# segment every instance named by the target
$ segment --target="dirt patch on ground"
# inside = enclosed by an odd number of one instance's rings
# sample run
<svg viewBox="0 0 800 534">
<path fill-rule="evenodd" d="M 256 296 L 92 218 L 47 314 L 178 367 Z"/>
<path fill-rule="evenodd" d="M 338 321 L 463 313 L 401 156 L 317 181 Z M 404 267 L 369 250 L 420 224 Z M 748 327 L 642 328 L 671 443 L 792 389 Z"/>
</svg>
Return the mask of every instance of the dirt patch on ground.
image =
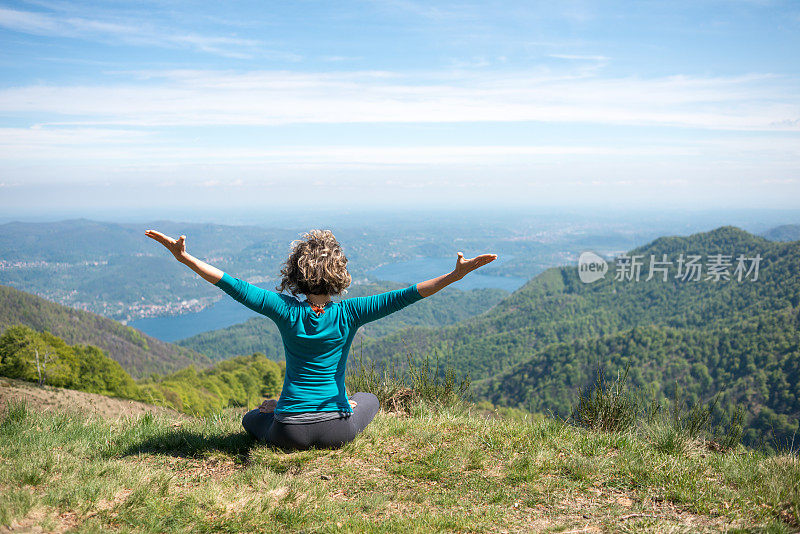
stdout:
<svg viewBox="0 0 800 534">
<path fill-rule="evenodd" d="M 22 400 L 27 402 L 31 409 L 39 412 L 54 411 L 75 411 L 94 414 L 107 419 L 114 419 L 122 417 L 142 415 L 146 413 L 163 414 L 180 419 L 189 419 L 190 417 L 177 411 L 136 401 L 107 397 L 107 396 L 48 386 L 40 387 L 33 383 L 8 378 L 0 376 L 0 413 L 5 412 L 7 400 Z"/>
</svg>

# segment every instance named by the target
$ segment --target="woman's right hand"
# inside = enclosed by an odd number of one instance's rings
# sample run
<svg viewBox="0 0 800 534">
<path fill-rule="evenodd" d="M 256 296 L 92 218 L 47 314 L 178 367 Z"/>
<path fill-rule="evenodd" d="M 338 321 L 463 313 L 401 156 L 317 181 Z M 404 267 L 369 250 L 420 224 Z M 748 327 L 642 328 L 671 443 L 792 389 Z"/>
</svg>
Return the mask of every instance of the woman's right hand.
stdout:
<svg viewBox="0 0 800 534">
<path fill-rule="evenodd" d="M 177 240 L 155 230 L 148 230 L 144 233 L 149 237 L 157 241 L 170 251 L 178 261 L 182 261 L 186 255 L 185 243 L 186 235 L 181 235 Z"/>
</svg>

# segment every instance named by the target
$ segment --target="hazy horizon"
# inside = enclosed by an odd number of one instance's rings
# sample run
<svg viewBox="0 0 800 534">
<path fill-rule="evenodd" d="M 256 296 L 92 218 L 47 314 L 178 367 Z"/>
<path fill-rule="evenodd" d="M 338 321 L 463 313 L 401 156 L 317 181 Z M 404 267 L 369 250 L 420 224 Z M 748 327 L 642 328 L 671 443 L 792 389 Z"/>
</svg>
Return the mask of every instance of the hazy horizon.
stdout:
<svg viewBox="0 0 800 534">
<path fill-rule="evenodd" d="M 650 230 L 683 228 L 686 232 L 705 231 L 721 226 L 737 226 L 753 233 L 759 233 L 781 225 L 792 224 L 800 225 L 800 209 L 708 209 L 664 208 L 659 210 L 639 208 L 610 209 L 588 206 L 561 207 L 557 206 L 527 208 L 486 206 L 465 208 L 439 206 L 434 208 L 423 207 L 388 210 L 356 208 L 345 210 L 272 210 L 268 211 L 233 209 L 199 210 L 183 209 L 171 211 L 161 210 L 126 210 L 83 212 L 78 211 L 35 213 L 21 211 L 15 215 L 7 212 L 0 214 L 0 225 L 14 222 L 31 223 L 48 223 L 82 219 L 108 223 L 141 224 L 165 221 L 193 224 L 205 223 L 238 226 L 259 226 L 283 228 L 350 227 L 366 223 L 381 224 L 424 225 L 434 223 L 442 223 L 470 225 L 475 223 L 507 225 L 515 221 L 528 225 L 537 223 L 558 225 L 567 221 L 582 225 L 596 224 L 598 228 L 613 225 L 646 228 Z"/>
</svg>

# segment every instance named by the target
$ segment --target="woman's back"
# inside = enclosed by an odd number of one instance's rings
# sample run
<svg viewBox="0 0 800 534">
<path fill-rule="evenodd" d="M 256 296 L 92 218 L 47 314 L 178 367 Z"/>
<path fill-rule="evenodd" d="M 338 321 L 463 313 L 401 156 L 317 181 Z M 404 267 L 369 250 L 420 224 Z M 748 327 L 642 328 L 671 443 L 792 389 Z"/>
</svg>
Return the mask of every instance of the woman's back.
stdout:
<svg viewBox="0 0 800 534">
<path fill-rule="evenodd" d="M 282 392 L 275 411 L 276 415 L 291 413 L 336 411 L 351 412 L 344 383 L 347 358 L 352 341 L 359 327 L 403 308 L 423 298 L 417 290 L 416 284 L 405 288 L 367 297 L 353 298 L 331 303 L 319 314 L 307 303 L 290 296 L 259 288 L 225 273 L 216 285 L 236 300 L 273 320 L 280 331 L 283 340 L 286 362 L 286 372 Z"/>
</svg>

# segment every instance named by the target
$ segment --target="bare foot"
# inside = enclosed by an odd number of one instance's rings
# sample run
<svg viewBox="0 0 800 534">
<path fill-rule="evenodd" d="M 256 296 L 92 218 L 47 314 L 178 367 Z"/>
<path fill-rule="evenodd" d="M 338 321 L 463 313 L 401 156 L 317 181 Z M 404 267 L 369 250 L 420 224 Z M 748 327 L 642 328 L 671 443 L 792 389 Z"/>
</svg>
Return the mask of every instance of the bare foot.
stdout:
<svg viewBox="0 0 800 534">
<path fill-rule="evenodd" d="M 349 400 L 349 402 L 352 408 L 355 408 L 357 406 L 357 402 L 352 400 Z"/>
</svg>

